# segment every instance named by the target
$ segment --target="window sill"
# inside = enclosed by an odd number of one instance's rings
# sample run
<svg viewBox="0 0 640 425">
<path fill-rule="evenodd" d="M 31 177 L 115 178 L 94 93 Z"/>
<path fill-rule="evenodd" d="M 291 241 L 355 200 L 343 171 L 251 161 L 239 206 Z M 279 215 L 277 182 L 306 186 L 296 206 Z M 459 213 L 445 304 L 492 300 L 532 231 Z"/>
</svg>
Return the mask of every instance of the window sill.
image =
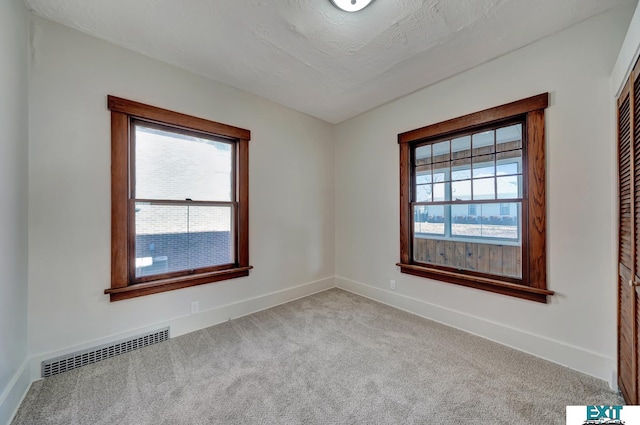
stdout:
<svg viewBox="0 0 640 425">
<path fill-rule="evenodd" d="M 473 276 L 462 273 L 437 269 L 413 264 L 396 263 L 400 267 L 402 273 L 438 280 L 483 290 L 533 301 L 543 303 L 548 303 L 547 297 L 555 293 L 550 290 L 521 285 L 478 276 Z"/>
<path fill-rule="evenodd" d="M 165 279 L 152 282 L 135 284 L 119 288 L 109 288 L 103 292 L 110 295 L 111 302 L 158 293 L 204 284 L 241 277 L 248 276 L 250 270 L 254 266 L 247 266 L 197 275 L 186 276 L 177 278 Z"/>
</svg>

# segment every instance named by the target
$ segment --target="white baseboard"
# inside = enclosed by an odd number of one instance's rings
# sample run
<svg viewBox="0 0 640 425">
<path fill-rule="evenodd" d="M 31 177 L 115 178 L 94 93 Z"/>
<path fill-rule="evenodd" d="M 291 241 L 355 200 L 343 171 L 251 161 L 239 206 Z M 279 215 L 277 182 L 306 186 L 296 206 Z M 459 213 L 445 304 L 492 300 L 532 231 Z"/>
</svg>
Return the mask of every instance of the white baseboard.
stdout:
<svg viewBox="0 0 640 425">
<path fill-rule="evenodd" d="M 259 296 L 246 299 L 239 302 L 229 304 L 202 311 L 199 314 L 189 315 L 162 325 L 171 327 L 171 338 L 188 333 L 232 319 L 234 319 L 299 299 L 335 287 L 335 279 L 332 277 L 321 280 L 300 285 L 282 290 Z"/>
<path fill-rule="evenodd" d="M 344 278 L 336 277 L 335 282 L 337 287 L 387 305 L 470 333 L 570 368 L 601 379 L 609 383 L 611 388 L 616 388 L 618 384 L 612 381 L 614 375 L 612 371 L 616 369 L 614 359 L 589 350 L 528 332 L 464 313 L 439 306 L 411 297 L 394 292 Z"/>
<path fill-rule="evenodd" d="M 25 361 L 13 377 L 0 396 L 0 424 L 10 424 L 10 423 L 18 409 L 32 382 L 28 366 L 30 361 L 26 360 Z"/>
<path fill-rule="evenodd" d="M 190 314 L 142 328 L 135 329 L 67 347 L 63 349 L 34 355 L 29 360 L 31 382 L 41 379 L 41 365 L 42 361 L 100 345 L 109 343 L 157 329 L 166 327 L 170 327 L 170 338 L 175 337 L 211 326 L 295 300 L 335 287 L 334 277 L 307 283 L 251 298 L 201 311 L 196 314 Z"/>
</svg>

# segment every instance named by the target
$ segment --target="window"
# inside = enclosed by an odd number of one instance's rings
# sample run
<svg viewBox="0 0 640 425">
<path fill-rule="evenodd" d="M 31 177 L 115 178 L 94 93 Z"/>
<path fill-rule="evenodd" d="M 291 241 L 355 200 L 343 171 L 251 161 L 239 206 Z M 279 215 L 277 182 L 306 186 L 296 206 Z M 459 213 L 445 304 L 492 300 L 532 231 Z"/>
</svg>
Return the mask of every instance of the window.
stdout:
<svg viewBox="0 0 640 425">
<path fill-rule="evenodd" d="M 548 104 L 548 93 L 404 133 L 399 135 L 401 183 L 401 260 L 398 264 L 402 272 L 541 302 L 547 302 L 547 296 L 554 294 L 546 288 L 545 209 L 544 110 Z"/>
<path fill-rule="evenodd" d="M 251 267 L 248 261 L 248 144 L 251 132 L 246 130 L 118 98 L 109 96 L 108 101 L 112 122 L 112 264 L 111 288 L 104 290 L 114 301 L 238 277 L 247 276 Z"/>
</svg>

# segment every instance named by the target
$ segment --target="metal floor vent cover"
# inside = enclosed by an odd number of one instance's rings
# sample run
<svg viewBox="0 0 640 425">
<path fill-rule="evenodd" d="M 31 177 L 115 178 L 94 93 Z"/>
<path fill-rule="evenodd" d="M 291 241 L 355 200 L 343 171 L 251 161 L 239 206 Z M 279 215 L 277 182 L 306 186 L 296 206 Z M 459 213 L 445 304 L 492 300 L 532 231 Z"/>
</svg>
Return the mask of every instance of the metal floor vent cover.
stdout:
<svg viewBox="0 0 640 425">
<path fill-rule="evenodd" d="M 42 362 L 42 377 L 44 378 L 55 375 L 74 369 L 91 364 L 135 350 L 164 341 L 169 340 L 169 327 L 148 333 L 136 336 L 90 348 L 65 355 L 50 359 Z"/>
</svg>

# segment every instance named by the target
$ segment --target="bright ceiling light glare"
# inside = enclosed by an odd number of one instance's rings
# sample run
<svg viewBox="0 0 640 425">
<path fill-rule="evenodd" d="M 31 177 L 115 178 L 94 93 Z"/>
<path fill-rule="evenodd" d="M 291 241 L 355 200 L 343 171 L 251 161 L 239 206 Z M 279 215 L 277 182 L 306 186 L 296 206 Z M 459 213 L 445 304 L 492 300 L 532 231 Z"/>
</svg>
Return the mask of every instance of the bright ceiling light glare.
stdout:
<svg viewBox="0 0 640 425">
<path fill-rule="evenodd" d="M 349 12 L 355 12 L 359 11 L 363 9 L 370 4 L 374 0 L 330 0 L 336 7 L 344 11 Z"/>
</svg>

